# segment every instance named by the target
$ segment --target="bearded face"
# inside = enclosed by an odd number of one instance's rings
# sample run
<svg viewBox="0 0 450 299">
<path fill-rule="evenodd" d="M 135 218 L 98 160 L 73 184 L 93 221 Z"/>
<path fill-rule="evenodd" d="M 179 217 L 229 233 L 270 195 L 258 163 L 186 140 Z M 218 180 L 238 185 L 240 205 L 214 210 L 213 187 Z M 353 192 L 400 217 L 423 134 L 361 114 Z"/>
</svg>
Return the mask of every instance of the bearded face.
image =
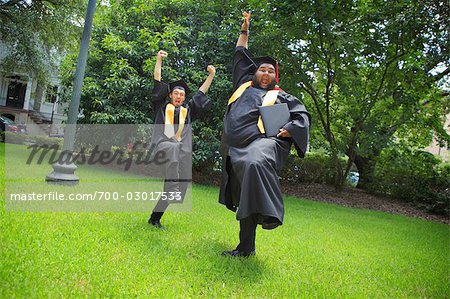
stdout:
<svg viewBox="0 0 450 299">
<path fill-rule="evenodd" d="M 275 68 L 272 64 L 266 63 L 262 63 L 258 68 L 253 78 L 253 82 L 256 86 L 261 88 L 264 89 L 272 89 L 275 87 L 276 83 L 276 72 Z"/>
</svg>

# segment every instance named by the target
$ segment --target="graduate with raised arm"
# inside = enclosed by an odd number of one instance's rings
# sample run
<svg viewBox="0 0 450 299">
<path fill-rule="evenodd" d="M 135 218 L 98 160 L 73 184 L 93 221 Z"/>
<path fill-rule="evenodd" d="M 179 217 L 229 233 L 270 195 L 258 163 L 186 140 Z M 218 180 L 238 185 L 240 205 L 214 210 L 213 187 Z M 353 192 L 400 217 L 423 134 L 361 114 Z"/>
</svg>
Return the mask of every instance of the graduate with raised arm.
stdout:
<svg viewBox="0 0 450 299">
<path fill-rule="evenodd" d="M 254 58 L 248 49 L 248 40 L 250 20 L 250 12 L 244 12 L 240 35 L 236 45 L 232 66 L 233 94 L 229 100 L 224 118 L 224 129 L 222 139 L 223 168 L 219 202 L 236 213 L 236 218 L 240 221 L 239 243 L 234 250 L 224 251 L 223 255 L 234 257 L 247 257 L 255 254 L 256 229 L 259 223 L 263 229 L 274 229 L 283 223 L 284 211 L 284 205 L 279 178 L 279 174 L 289 153 L 293 143 L 300 157 L 304 157 L 307 148 L 309 133 L 310 116 L 303 104 L 295 97 L 282 90 L 277 86 L 278 80 L 278 62 L 272 57 L 262 57 Z M 286 103 L 290 114 L 290 121 L 280 128 L 278 135 L 273 137 L 267 137 L 264 128 L 260 115 L 259 106 L 267 106 L 279 103 Z"/>
<path fill-rule="evenodd" d="M 173 195 L 176 200 L 183 201 L 189 183 L 191 179 L 191 160 L 192 150 L 190 130 L 187 130 L 187 126 L 204 111 L 210 109 L 211 103 L 206 94 L 212 82 L 215 75 L 215 68 L 211 65 L 207 66 L 208 75 L 206 79 L 199 89 L 188 102 L 184 101 L 190 92 L 186 83 L 182 80 L 169 83 L 165 83 L 161 81 L 162 60 L 168 58 L 168 53 L 160 49 L 157 55 L 154 71 L 154 87 L 152 93 L 153 108 L 155 112 L 155 125 L 151 142 L 155 152 L 164 152 L 168 161 L 164 166 L 165 170 L 164 193 L 167 197 Z M 162 196 L 154 208 L 148 223 L 158 228 L 163 228 L 160 221 L 170 202 L 169 197 L 164 200 Z"/>
</svg>

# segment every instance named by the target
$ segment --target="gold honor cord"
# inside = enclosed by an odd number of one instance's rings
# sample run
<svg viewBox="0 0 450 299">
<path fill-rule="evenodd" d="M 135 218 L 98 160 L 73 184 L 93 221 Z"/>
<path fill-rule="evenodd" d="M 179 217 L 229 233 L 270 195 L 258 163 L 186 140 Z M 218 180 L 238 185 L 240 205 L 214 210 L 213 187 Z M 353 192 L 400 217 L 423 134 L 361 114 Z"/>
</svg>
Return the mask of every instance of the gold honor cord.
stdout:
<svg viewBox="0 0 450 299">
<path fill-rule="evenodd" d="M 243 83 L 233 94 L 229 100 L 227 105 L 229 105 L 231 104 L 238 99 L 247 88 L 251 86 L 252 81 L 248 81 L 248 82 Z"/>
<path fill-rule="evenodd" d="M 277 98 L 279 92 L 279 88 L 268 91 L 264 97 L 263 100 L 262 106 L 269 106 L 274 104 Z M 228 105 L 232 104 L 234 102 L 238 99 L 239 99 L 242 94 L 247 88 L 251 86 L 251 81 L 250 81 L 243 83 L 233 94 L 228 101 Z M 261 133 L 264 134 L 265 132 L 261 116 L 260 115 L 258 121 L 257 125 Z"/>
<path fill-rule="evenodd" d="M 176 138 L 179 142 L 181 140 L 181 136 L 185 123 L 187 115 L 187 108 L 181 106 L 180 109 L 179 122 L 179 126 L 176 134 Z"/>
<path fill-rule="evenodd" d="M 173 104 L 169 103 L 166 105 L 165 114 L 165 122 L 164 133 L 168 138 L 172 138 L 174 136 L 180 142 L 181 138 L 182 131 L 184 127 L 187 116 L 187 108 L 180 106 L 179 121 L 179 126 L 176 134 L 175 135 L 174 128 L 174 117 L 175 107 Z"/>
</svg>

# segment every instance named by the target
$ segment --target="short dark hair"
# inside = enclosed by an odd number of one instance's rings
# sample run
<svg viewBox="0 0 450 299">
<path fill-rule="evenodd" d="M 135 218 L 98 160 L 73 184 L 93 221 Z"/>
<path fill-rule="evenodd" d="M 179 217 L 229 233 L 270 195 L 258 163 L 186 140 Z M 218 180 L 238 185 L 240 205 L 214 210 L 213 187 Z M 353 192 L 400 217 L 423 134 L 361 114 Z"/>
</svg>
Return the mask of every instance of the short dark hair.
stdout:
<svg viewBox="0 0 450 299">
<path fill-rule="evenodd" d="M 186 92 L 185 88 L 181 86 L 174 86 L 171 91 L 172 92 L 176 89 L 182 90 L 182 91 Z"/>
</svg>

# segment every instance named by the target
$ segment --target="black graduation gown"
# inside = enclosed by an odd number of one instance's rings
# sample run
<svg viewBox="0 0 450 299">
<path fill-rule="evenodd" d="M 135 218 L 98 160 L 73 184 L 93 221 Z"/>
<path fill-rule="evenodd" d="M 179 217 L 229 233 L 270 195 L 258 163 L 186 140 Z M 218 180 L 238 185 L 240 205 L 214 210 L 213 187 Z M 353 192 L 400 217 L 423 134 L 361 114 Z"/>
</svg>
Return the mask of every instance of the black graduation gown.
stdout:
<svg viewBox="0 0 450 299">
<path fill-rule="evenodd" d="M 184 128 L 181 135 L 181 140 L 179 141 L 173 137 L 169 138 L 164 134 L 165 114 L 166 105 L 170 103 L 168 96 L 169 92 L 169 84 L 154 80 L 154 87 L 152 93 L 153 106 L 155 113 L 155 122 L 151 139 L 152 154 L 159 152 L 164 152 L 168 161 L 164 166 L 164 173 L 165 177 L 164 192 L 181 192 L 183 199 L 187 188 L 188 184 L 192 177 L 192 142 L 191 131 L 186 126 L 191 124 L 193 118 L 197 117 L 204 111 L 210 109 L 211 105 L 210 101 L 203 92 L 197 91 L 192 98 L 187 103 L 183 103 L 183 107 L 188 108 Z M 174 115 L 174 131 L 177 132 L 178 128 L 179 112 L 179 108 L 176 107 Z M 166 207 L 162 207 L 162 212 Z"/>
<path fill-rule="evenodd" d="M 258 107 L 262 102 L 267 90 L 251 86 L 243 92 L 240 98 L 230 105 L 228 107 L 224 117 L 224 131 L 222 137 L 222 148 L 223 164 L 222 178 L 219 201 L 233 211 L 237 211 L 236 218 L 240 220 L 254 214 L 259 215 L 258 223 L 262 223 L 263 218 L 267 216 L 276 217 L 282 224 L 284 215 L 284 205 L 279 178 L 279 174 L 288 156 L 292 142 L 294 144 L 299 156 L 303 158 L 307 148 L 309 133 L 310 116 L 303 104 L 295 97 L 283 91 L 279 92 L 276 103 L 287 103 L 290 113 L 291 121 L 283 127 L 291 133 L 292 138 L 280 138 L 272 137 L 268 138 L 261 134 L 257 126 L 258 119 L 260 115 Z M 245 47 L 236 47 L 233 63 L 233 86 L 235 91 L 242 83 L 252 80 L 256 68 L 251 61 L 252 54 Z"/>
<path fill-rule="evenodd" d="M 170 103 L 170 99 L 168 97 L 170 91 L 169 88 L 169 84 L 160 81 L 154 80 L 154 87 L 152 93 L 153 108 L 155 112 L 155 120 L 154 133 L 153 131 L 151 142 L 153 146 L 157 146 L 162 142 L 182 143 L 182 150 L 190 153 L 192 151 L 191 140 L 191 136 L 186 128 L 182 132 L 180 141 L 175 140 L 175 138 L 169 138 L 164 134 L 165 114 L 166 106 Z M 190 125 L 193 119 L 197 118 L 205 111 L 210 109 L 212 104 L 205 94 L 202 91 L 198 90 L 188 102 L 185 101 L 182 106 L 188 109 L 186 118 L 185 125 Z M 175 126 L 175 132 L 178 130 L 179 108 L 176 108 L 174 120 Z"/>
</svg>

